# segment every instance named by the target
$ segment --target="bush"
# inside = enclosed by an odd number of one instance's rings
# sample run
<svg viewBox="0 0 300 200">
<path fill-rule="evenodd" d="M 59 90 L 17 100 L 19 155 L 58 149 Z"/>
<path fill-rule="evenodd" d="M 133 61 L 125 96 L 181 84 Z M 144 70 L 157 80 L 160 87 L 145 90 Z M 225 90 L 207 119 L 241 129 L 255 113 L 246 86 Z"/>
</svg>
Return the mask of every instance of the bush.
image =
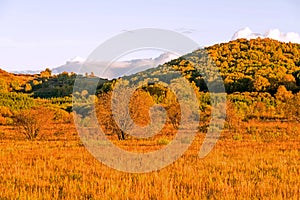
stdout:
<svg viewBox="0 0 300 200">
<path fill-rule="evenodd" d="M 171 142 L 167 139 L 163 138 L 161 139 L 159 139 L 157 143 L 159 144 L 157 145 L 166 145 L 170 143 Z"/>
<path fill-rule="evenodd" d="M 9 124 L 9 120 L 12 115 L 12 114 L 9 108 L 5 106 L 0 106 L 0 125 L 4 125 Z"/>
<path fill-rule="evenodd" d="M 14 117 L 14 123 L 21 133 L 25 135 L 26 138 L 30 140 L 34 139 L 39 135 L 41 130 L 42 130 L 47 126 L 49 126 L 49 123 L 53 117 L 53 112 L 46 108 L 42 107 L 36 107 L 29 110 L 23 110 L 16 113 Z"/>
<path fill-rule="evenodd" d="M 12 92 L 8 93 L 10 92 L 2 93 L 0 91 L 0 106 L 3 106 L 9 108 L 9 110 L 13 112 L 16 111 L 24 109 L 30 109 L 30 108 L 35 106 L 36 104 L 33 98 L 32 98 L 25 94 Z"/>
<path fill-rule="evenodd" d="M 70 123 L 72 121 L 72 117 L 71 114 L 64 110 L 60 109 L 56 109 L 54 113 L 54 120 L 61 123 Z"/>
<path fill-rule="evenodd" d="M 242 139 L 242 136 L 239 134 L 234 134 L 233 136 L 233 140 L 236 140 L 237 141 Z"/>
<path fill-rule="evenodd" d="M 6 118 L 4 117 L 0 114 L 0 125 L 5 125 L 6 123 Z"/>
</svg>

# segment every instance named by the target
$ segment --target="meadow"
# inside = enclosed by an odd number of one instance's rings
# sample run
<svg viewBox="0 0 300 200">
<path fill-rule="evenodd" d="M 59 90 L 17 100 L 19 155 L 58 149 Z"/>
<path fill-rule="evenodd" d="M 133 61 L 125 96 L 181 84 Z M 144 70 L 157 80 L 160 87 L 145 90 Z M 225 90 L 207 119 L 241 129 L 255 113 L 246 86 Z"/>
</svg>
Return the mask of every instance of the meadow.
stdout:
<svg viewBox="0 0 300 200">
<path fill-rule="evenodd" d="M 39 74 L 33 75 L 17 75 L 0 70 L 0 199 L 153 199 L 300 199 L 300 117 L 300 44 L 279 42 L 275 40 L 258 38 L 251 40 L 241 39 L 208 47 L 204 50 L 200 49 L 164 64 L 135 74 L 112 80 L 101 79 L 93 74 L 78 75 L 65 72 L 54 76 L 49 68 Z M 80 127 L 88 127 L 96 121 L 92 120 L 94 108 L 100 126 L 112 143 L 127 151 L 140 153 L 155 151 L 170 143 L 179 127 L 182 113 L 187 113 L 192 123 L 200 114 L 199 131 L 194 141 L 187 151 L 176 161 L 163 169 L 149 173 L 127 173 L 110 168 L 103 164 L 92 156 L 85 147 L 80 139 L 74 124 L 74 119 Z M 225 126 L 217 143 L 207 157 L 199 158 L 198 154 L 214 111 L 213 102 L 218 101 L 227 108 Z M 159 105 L 166 110 L 166 120 L 161 131 L 153 137 L 145 139 L 136 139 L 125 132 L 135 124 L 142 126 L 148 125 L 152 119 L 149 114 L 149 109 L 155 105 Z M 122 99 L 112 98 L 114 89 L 119 89 L 118 96 L 124 97 L 123 93 L 130 94 L 129 84 L 139 85 L 132 95 L 128 104 Z M 185 77 L 194 91 L 199 104 L 195 106 L 188 94 L 187 89 L 181 82 L 181 77 Z M 215 100 L 211 99 L 207 85 L 219 86 L 223 79 L 225 91 L 216 91 Z M 208 70 L 208 76 L 204 72 L 216 65 L 220 70 L 220 80 L 216 75 L 214 70 Z M 185 101 L 181 105 L 178 97 L 168 86 L 172 85 Z M 223 118 L 225 109 L 214 116 Z M 80 81 L 82 88 L 75 84 L 76 79 Z M 226 90 L 226 103 L 223 95 Z M 95 88 L 92 83 L 97 83 Z M 154 120 L 159 121 L 154 115 Z"/>
<path fill-rule="evenodd" d="M 264 134 L 260 132 L 251 132 L 246 128 L 240 130 L 239 134 L 234 133 L 224 130 L 217 144 L 209 155 L 203 159 L 198 158 L 198 152 L 204 137 L 204 133 L 199 133 L 187 152 L 179 159 L 169 166 L 158 171 L 142 174 L 134 174 L 117 171 L 104 165 L 94 158 L 85 148 L 78 137 L 75 127 L 70 125 L 54 124 L 46 130 L 42 136 L 35 140 L 26 140 L 13 126 L 1 126 L 0 145 L 0 199 L 300 199 L 300 169 L 299 165 L 300 147 L 300 139 L 298 134 L 291 134 L 294 127 L 299 127 L 299 123 L 277 122 L 247 122 L 244 126 L 256 124 L 259 130 L 269 130 L 273 127 L 272 134 Z M 116 139 L 112 139 L 114 143 L 129 151 L 135 151 L 141 149 L 152 151 L 163 147 L 166 143 L 150 140 L 137 141 L 131 140 L 121 141 Z M 169 141 L 170 137 L 164 140 Z"/>
</svg>

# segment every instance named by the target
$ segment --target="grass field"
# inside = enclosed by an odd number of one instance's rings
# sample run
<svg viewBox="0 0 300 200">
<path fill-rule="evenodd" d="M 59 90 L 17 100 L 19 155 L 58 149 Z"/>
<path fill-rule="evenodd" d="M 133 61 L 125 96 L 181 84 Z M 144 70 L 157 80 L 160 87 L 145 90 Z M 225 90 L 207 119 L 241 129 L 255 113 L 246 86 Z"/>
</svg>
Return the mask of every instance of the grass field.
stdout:
<svg viewBox="0 0 300 200">
<path fill-rule="evenodd" d="M 199 134 L 190 148 L 183 156 L 171 165 L 159 171 L 143 174 L 133 174 L 116 171 L 102 164 L 91 155 L 80 142 L 74 127 L 64 127 L 66 134 L 58 132 L 51 137 L 46 135 L 38 140 L 30 141 L 25 140 L 10 126 L 2 126 L 0 136 L 0 199 L 300 199 L 300 141 L 299 137 L 262 137 L 254 136 L 248 133 L 232 134 L 224 132 L 214 149 L 205 159 L 198 158 L 198 153 L 204 134 Z M 160 148 L 166 143 L 162 142 L 144 141 L 139 143 L 131 141 L 123 142 L 113 141 L 127 150 L 138 147 L 153 150 Z M 14 137 L 16 133 L 20 137 Z M 299 127 L 299 123 L 294 125 Z"/>
</svg>

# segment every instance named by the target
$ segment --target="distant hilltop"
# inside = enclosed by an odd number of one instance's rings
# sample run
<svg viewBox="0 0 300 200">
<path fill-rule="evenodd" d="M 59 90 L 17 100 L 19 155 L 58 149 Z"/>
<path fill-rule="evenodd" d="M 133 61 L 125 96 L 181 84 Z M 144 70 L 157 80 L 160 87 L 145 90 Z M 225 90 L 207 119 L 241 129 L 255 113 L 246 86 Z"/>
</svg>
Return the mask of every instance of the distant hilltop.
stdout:
<svg viewBox="0 0 300 200">
<path fill-rule="evenodd" d="M 300 85 L 300 44 L 292 43 L 285 43 L 273 39 L 259 38 L 249 40 L 244 38 L 231 41 L 226 43 L 216 44 L 201 50 L 197 50 L 191 53 L 200 65 L 206 65 L 202 57 L 201 51 L 205 50 L 219 69 L 225 85 L 227 93 L 242 92 L 267 92 L 273 94 L 276 92 L 279 86 L 283 86 L 290 91 L 295 92 L 299 91 Z M 150 77 L 153 75 L 158 75 L 162 77 L 167 73 L 173 70 L 181 72 L 189 81 L 193 82 L 201 89 L 205 89 L 205 84 L 202 76 L 193 67 L 187 60 L 184 60 L 184 56 L 178 58 L 167 54 L 163 54 L 156 58 L 152 59 L 139 59 L 128 61 L 123 61 L 117 62 L 111 66 L 107 77 L 100 76 L 102 79 L 109 79 L 121 77 L 125 75 L 137 80 L 140 79 L 135 77 Z M 76 57 L 76 58 L 57 68 L 52 69 L 52 74 L 59 74 L 65 72 L 78 72 L 82 64 L 83 59 Z M 24 77 L 10 74 L 6 72 L 2 71 L 2 75 L 0 79 L 4 77 L 7 82 L 12 82 L 13 79 L 20 79 L 19 83 L 29 79 Z M 86 68 L 90 70 L 87 74 L 95 72 L 96 68 Z M 137 70 L 131 70 L 137 66 Z M 97 72 L 92 74 L 98 76 Z"/>
<path fill-rule="evenodd" d="M 127 61 L 118 61 L 112 64 L 110 70 L 106 73 L 106 78 L 115 78 L 121 76 L 128 71 L 129 71 L 137 66 L 138 66 L 138 70 L 137 68 L 136 71 L 130 72 L 132 73 L 150 68 L 152 68 L 169 61 L 178 57 L 178 56 L 172 53 L 163 53 L 158 56 L 159 57 L 153 58 L 135 59 Z M 86 60 L 81 57 L 77 56 L 67 61 L 66 62 L 65 64 L 55 68 L 51 68 L 52 74 L 59 74 L 65 72 L 72 73 L 78 73 L 82 74 L 94 72 L 94 73 L 98 71 L 99 70 L 94 67 L 86 67 L 85 65 L 84 71 L 80 72 L 83 64 Z M 11 73 L 18 74 L 39 74 L 41 70 L 24 70 L 20 71 L 10 71 Z M 100 67 L 101 63 L 96 63 L 96 66 Z M 87 63 L 85 64 L 88 64 L 88 60 Z M 95 65 L 95 63 L 92 64 Z"/>
</svg>

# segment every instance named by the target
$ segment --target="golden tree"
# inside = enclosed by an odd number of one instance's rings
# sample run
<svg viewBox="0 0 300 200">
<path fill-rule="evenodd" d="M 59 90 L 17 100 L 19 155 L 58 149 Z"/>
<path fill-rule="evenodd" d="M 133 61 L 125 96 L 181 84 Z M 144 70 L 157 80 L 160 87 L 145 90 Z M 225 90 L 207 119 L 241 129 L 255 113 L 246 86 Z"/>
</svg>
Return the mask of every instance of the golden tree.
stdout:
<svg viewBox="0 0 300 200">
<path fill-rule="evenodd" d="M 24 110 L 17 112 L 14 116 L 14 123 L 18 130 L 23 134 L 24 134 L 27 139 L 31 140 L 37 138 L 37 137 L 45 127 L 49 126 L 49 122 L 52 120 L 53 116 L 53 112 L 48 109 L 44 107 L 36 107 L 28 110 Z"/>
<path fill-rule="evenodd" d="M 275 95 L 276 99 L 282 102 L 286 102 L 293 97 L 293 96 L 292 92 L 287 90 L 285 86 L 281 85 L 282 86 L 279 86 Z"/>
</svg>

